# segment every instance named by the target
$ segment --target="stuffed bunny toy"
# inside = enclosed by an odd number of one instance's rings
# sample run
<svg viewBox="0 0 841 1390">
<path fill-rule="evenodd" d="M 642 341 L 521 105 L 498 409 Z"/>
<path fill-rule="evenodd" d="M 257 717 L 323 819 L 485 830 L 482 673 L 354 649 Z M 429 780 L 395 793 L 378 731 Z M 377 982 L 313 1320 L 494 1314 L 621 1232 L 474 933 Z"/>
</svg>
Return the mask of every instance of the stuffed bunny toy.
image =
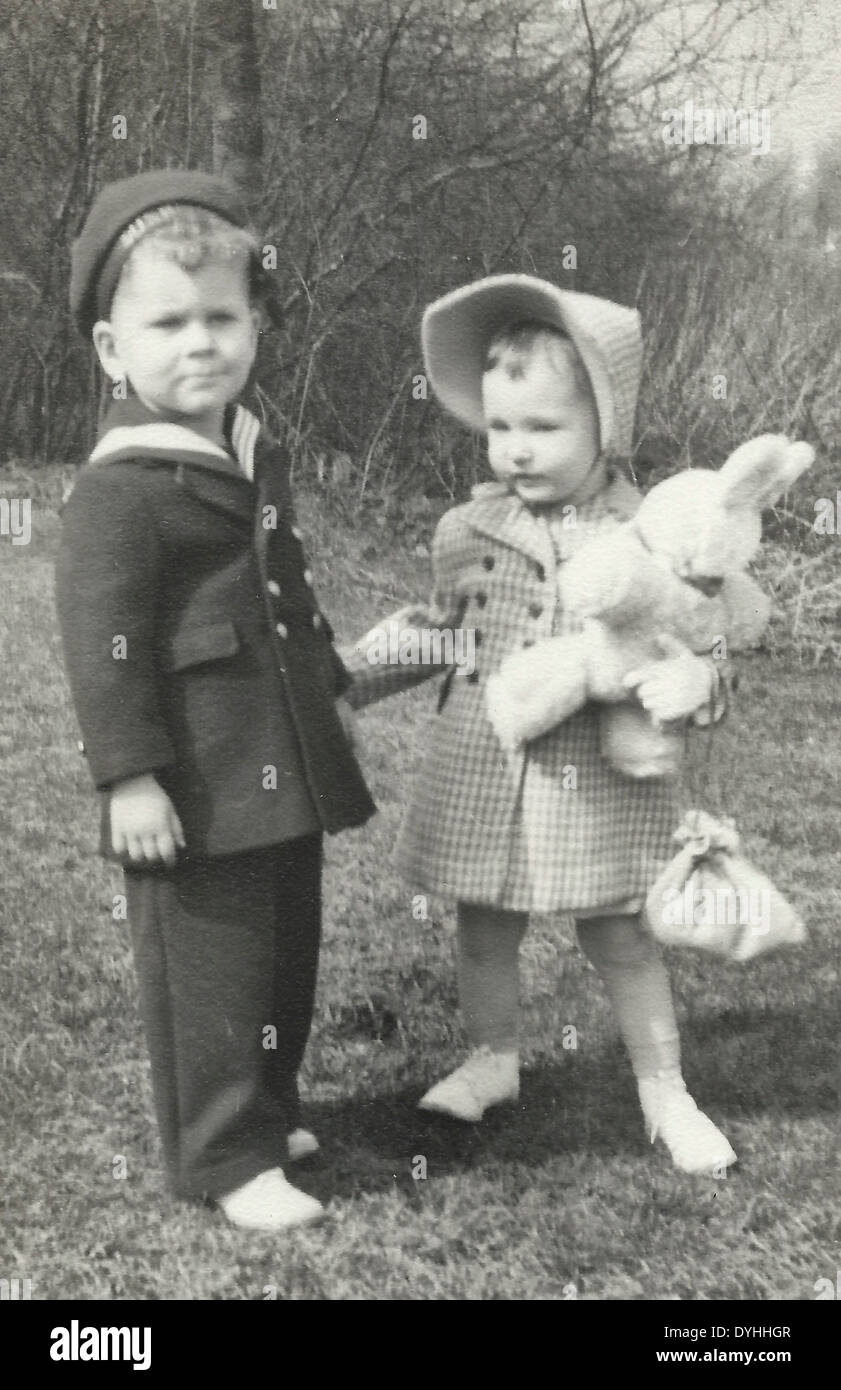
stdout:
<svg viewBox="0 0 841 1390">
<path fill-rule="evenodd" d="M 510 752 L 546 732 L 593 700 L 602 703 L 601 750 L 616 769 L 630 777 L 663 776 L 679 768 L 683 738 L 682 727 L 657 725 L 629 695 L 628 676 L 640 665 L 684 650 L 721 656 L 757 645 L 770 616 L 770 602 L 744 570 L 760 546 L 762 509 L 772 504 L 811 464 L 815 453 L 808 444 L 768 434 L 746 442 L 731 455 L 720 470 L 689 469 L 654 486 L 633 517 L 619 529 L 585 542 L 558 572 L 562 606 L 576 629 L 513 654 L 487 682 L 488 716 L 503 747 Z"/>
</svg>

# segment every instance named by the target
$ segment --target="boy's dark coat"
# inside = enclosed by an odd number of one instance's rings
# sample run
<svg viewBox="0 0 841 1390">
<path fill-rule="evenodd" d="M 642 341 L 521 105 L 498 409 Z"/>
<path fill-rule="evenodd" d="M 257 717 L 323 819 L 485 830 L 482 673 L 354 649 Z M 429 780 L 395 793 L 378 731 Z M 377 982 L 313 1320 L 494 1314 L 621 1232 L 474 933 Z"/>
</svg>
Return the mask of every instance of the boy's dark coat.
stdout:
<svg viewBox="0 0 841 1390">
<path fill-rule="evenodd" d="M 332 634 L 315 601 L 292 508 L 286 459 L 277 444 L 257 440 L 253 484 L 234 464 L 209 452 L 146 448 L 127 432 L 125 449 L 83 469 L 65 508 L 57 575 L 57 601 L 68 674 L 93 780 L 104 791 L 120 780 L 153 771 L 172 798 L 192 855 L 225 855 L 324 829 L 330 833 L 364 822 L 375 810 L 335 709 L 335 698 L 351 683 L 332 645 Z M 135 401 L 111 412 L 106 426 L 133 426 L 151 419 Z M 107 795 L 103 809 L 102 853 L 111 853 Z"/>
</svg>

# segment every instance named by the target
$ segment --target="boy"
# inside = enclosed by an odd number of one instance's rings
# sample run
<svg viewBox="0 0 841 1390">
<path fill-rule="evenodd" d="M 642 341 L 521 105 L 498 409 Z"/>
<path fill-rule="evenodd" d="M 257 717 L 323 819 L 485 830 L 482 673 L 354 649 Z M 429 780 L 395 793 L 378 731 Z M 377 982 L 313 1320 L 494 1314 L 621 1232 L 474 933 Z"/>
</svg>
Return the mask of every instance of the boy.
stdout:
<svg viewBox="0 0 841 1390">
<path fill-rule="evenodd" d="M 322 834 L 363 823 L 375 810 L 352 752 L 338 698 L 350 683 L 316 601 L 292 509 L 286 457 L 236 401 L 252 372 L 260 327 L 258 247 L 233 189 L 202 172 L 150 171 L 107 186 L 96 200 L 72 253 L 71 308 L 80 331 L 91 336 L 104 372 L 126 388 L 103 417 L 96 447 L 66 506 L 57 575 L 57 601 L 68 674 L 93 780 L 103 794 L 101 851 L 122 861 L 156 1106 L 170 1184 L 181 1197 L 211 1197 L 236 1225 L 272 1231 L 319 1218 L 322 1205 L 287 1182 L 282 1164 L 318 1149 L 315 1137 L 299 1129 L 297 1075 L 310 1029 L 319 945 Z"/>
</svg>

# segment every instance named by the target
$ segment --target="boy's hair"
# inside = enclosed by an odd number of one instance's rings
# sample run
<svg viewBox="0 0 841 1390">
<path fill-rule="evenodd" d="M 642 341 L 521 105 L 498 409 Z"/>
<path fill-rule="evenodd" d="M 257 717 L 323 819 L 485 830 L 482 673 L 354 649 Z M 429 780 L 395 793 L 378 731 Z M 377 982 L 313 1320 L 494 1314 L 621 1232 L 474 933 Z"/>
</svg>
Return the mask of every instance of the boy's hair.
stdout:
<svg viewBox="0 0 841 1390">
<path fill-rule="evenodd" d="M 559 328 L 537 321 L 523 321 L 504 327 L 495 333 L 488 344 L 483 372 L 487 373 L 499 367 L 513 380 L 522 379 L 537 356 L 542 353 L 559 375 L 572 366 L 578 388 L 583 393 L 592 395 L 592 387 L 587 370 L 571 338 Z"/>
<path fill-rule="evenodd" d="M 193 272 L 209 264 L 243 265 L 246 269 L 249 295 L 252 303 L 262 307 L 265 291 L 265 280 L 262 270 L 260 248 L 254 235 L 247 229 L 235 225 L 211 210 L 193 204 L 174 203 L 160 205 L 142 213 L 123 230 L 107 259 L 97 286 L 97 308 L 101 317 L 108 317 L 117 288 L 131 268 L 133 255 L 137 247 L 152 248 L 187 272 Z"/>
</svg>

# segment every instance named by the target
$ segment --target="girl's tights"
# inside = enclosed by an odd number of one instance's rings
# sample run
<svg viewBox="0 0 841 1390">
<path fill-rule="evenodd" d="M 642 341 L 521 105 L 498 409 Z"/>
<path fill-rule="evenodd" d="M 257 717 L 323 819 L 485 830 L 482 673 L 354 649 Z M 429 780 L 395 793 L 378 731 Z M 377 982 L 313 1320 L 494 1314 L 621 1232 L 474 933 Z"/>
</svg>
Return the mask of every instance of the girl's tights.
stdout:
<svg viewBox="0 0 841 1390">
<path fill-rule="evenodd" d="M 638 916 L 614 915 L 577 921 L 578 942 L 603 982 L 637 1078 L 680 1066 L 680 1044 L 669 979 L 655 943 L 642 931 Z M 458 909 L 458 973 L 461 1004 L 467 1033 L 473 1047 L 487 1046 L 495 1053 L 518 1050 L 519 994 L 518 953 L 528 922 L 528 914 L 460 902 Z"/>
</svg>

